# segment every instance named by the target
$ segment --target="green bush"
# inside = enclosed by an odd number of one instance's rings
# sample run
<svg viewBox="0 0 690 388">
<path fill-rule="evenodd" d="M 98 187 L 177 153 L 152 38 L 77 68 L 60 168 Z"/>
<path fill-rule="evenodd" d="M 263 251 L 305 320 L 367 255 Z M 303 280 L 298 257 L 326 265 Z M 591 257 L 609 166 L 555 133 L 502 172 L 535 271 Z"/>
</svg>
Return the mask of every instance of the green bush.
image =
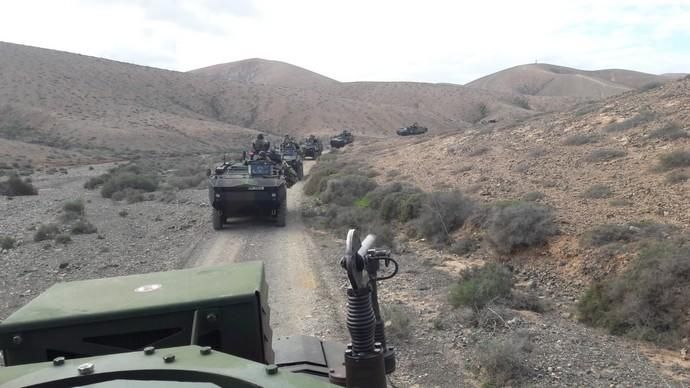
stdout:
<svg viewBox="0 0 690 388">
<path fill-rule="evenodd" d="M 463 226 L 465 222 L 472 214 L 475 208 L 474 202 L 458 191 L 453 191 L 449 192 L 435 192 L 427 195 L 418 218 L 413 221 L 412 228 L 418 236 L 431 240 L 431 242 L 449 244 L 452 240 L 451 235 L 454 231 Z"/>
<path fill-rule="evenodd" d="M 96 176 L 98 177 L 93 177 L 87 180 L 84 185 L 84 188 L 89 190 L 93 190 L 98 187 L 103 185 L 106 181 L 109 176 L 107 173 L 106 175 Z"/>
<path fill-rule="evenodd" d="M 686 167 L 690 166 L 690 151 L 677 150 L 669 153 L 665 154 L 659 156 L 659 169 L 662 171 L 666 171 L 678 168 Z"/>
<path fill-rule="evenodd" d="M 582 195 L 584 198 L 597 199 L 608 198 L 613 195 L 613 191 L 609 186 L 600 184 L 596 184 L 588 188 Z"/>
<path fill-rule="evenodd" d="M 12 249 L 16 247 L 16 241 L 13 237 L 7 236 L 0 236 L 0 249 L 7 250 L 8 250 Z"/>
<path fill-rule="evenodd" d="M 600 137 L 597 135 L 589 133 L 578 133 L 580 134 L 575 134 L 568 137 L 563 141 L 563 145 L 581 145 L 595 143 L 599 141 Z"/>
<path fill-rule="evenodd" d="M 57 225 L 53 224 L 41 224 L 38 228 L 34 235 L 34 241 L 38 242 L 50 239 L 52 239 L 59 233 L 59 229 Z"/>
<path fill-rule="evenodd" d="M 586 157 L 586 161 L 593 162 L 599 162 L 608 161 L 625 156 L 627 153 L 622 150 L 604 148 L 602 149 L 598 149 L 593 151 Z"/>
<path fill-rule="evenodd" d="M 97 228 L 87 220 L 82 219 L 78 221 L 73 225 L 71 227 L 71 233 L 76 235 L 85 234 L 92 234 L 97 232 Z"/>
<path fill-rule="evenodd" d="M 465 306 L 473 308 L 477 310 L 481 309 L 488 304 L 500 298 L 506 298 L 510 297 L 513 284 L 513 274 L 509 268 L 501 264 L 490 262 L 481 267 L 472 268 L 464 272 L 460 281 L 451 289 L 450 298 L 450 303 L 455 307 Z"/>
<path fill-rule="evenodd" d="M 638 339 L 643 339 L 665 345 L 677 344 L 680 339 L 690 335 L 690 327 L 685 319 L 685 313 L 690 306 L 690 250 L 687 246 L 682 247 L 666 242 L 657 242 L 642 249 L 636 258 L 624 272 L 604 281 L 594 283 L 581 299 L 578 308 L 581 321 L 593 326 L 606 328 L 612 334 L 629 336 Z"/>
<path fill-rule="evenodd" d="M 37 195 L 38 193 L 37 189 L 33 186 L 29 179 L 22 180 L 19 176 L 15 174 L 10 176 L 6 182 L 0 182 L 0 195 L 13 196 L 22 196 Z"/>
<path fill-rule="evenodd" d="M 518 201 L 494 206 L 487 219 L 487 239 L 497 252 L 507 254 L 518 248 L 540 245 L 546 242 L 547 238 L 553 235 L 557 232 L 550 209 L 544 206 L 531 202 L 524 202 Z"/>
<path fill-rule="evenodd" d="M 353 205 L 356 200 L 364 196 L 370 191 L 376 187 L 376 183 L 368 177 L 359 175 L 343 175 L 341 176 L 333 177 L 327 181 L 325 191 L 324 189 L 319 198 L 325 203 L 334 203 L 342 206 Z"/>
</svg>

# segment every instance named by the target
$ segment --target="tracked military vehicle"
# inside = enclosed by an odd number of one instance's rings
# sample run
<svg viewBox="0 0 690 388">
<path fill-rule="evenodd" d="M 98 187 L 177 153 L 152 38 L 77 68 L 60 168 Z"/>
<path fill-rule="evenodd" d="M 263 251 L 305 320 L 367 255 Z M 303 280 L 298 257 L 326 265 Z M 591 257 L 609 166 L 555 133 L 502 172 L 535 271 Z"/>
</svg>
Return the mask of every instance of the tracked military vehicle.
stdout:
<svg viewBox="0 0 690 388">
<path fill-rule="evenodd" d="M 347 327 L 352 340 L 348 346 L 300 335 L 273 339 L 263 264 L 257 261 L 236 263 L 224 266 L 197 268 L 110 278 L 58 283 L 0 323 L 0 345 L 7 368 L 0 368 L 0 386 L 8 388 L 23 387 L 66 387 L 83 386 L 106 387 L 267 387 L 322 388 L 340 386 L 351 387 L 386 388 L 386 374 L 395 371 L 395 352 L 387 344 L 378 305 L 377 283 L 393 277 L 398 272 L 398 265 L 387 250 L 370 249 L 375 239 L 370 235 L 361 242 L 355 229 L 347 234 L 345 254 L 339 264 L 346 270 L 350 285 L 347 294 Z"/>
<path fill-rule="evenodd" d="M 353 142 L 354 140 L 354 135 L 345 129 L 343 132 L 331 138 L 330 143 L 331 147 L 334 148 L 341 148 Z"/>
<path fill-rule="evenodd" d="M 308 138 L 304 140 L 301 147 L 305 158 L 309 158 L 316 159 L 322 155 L 323 149 L 323 145 L 321 140 L 312 135 Z"/>
<path fill-rule="evenodd" d="M 216 167 L 214 171 L 209 171 L 208 188 L 210 202 L 212 209 L 212 221 L 214 230 L 221 230 L 229 217 L 253 215 L 270 216 L 275 219 L 276 225 L 282 227 L 286 225 L 287 207 L 287 188 L 295 183 L 286 178 L 286 173 L 283 167 L 267 158 L 257 160 L 246 160 L 234 163 L 226 162 Z"/>
</svg>

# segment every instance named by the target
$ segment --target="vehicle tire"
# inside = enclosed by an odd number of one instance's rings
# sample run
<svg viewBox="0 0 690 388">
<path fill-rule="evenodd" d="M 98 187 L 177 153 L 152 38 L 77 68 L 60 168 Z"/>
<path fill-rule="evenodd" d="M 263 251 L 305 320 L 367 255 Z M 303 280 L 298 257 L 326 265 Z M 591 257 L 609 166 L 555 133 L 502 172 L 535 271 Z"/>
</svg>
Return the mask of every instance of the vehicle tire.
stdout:
<svg viewBox="0 0 690 388">
<path fill-rule="evenodd" d="M 297 172 L 299 180 L 302 180 L 304 177 L 304 172 L 303 165 L 301 162 L 298 167 L 298 171 Z"/>
<path fill-rule="evenodd" d="M 212 217 L 213 229 L 216 230 L 222 230 L 223 228 L 224 221 L 224 217 L 222 212 L 218 210 L 213 210 L 212 213 Z"/>
<path fill-rule="evenodd" d="M 276 226 L 281 227 L 285 227 L 286 225 L 287 213 L 287 200 L 286 189 L 283 187 L 281 190 L 283 194 L 282 197 L 282 201 L 279 208 L 277 212 L 276 222 Z"/>
</svg>

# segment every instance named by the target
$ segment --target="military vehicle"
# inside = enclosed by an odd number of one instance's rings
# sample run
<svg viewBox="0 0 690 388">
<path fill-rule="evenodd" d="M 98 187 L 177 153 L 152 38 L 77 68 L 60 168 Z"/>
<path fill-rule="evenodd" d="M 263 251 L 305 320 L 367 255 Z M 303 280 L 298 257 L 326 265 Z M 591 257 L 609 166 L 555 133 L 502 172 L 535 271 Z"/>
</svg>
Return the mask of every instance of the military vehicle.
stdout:
<svg viewBox="0 0 690 388">
<path fill-rule="evenodd" d="M 266 157 L 261 159 L 226 162 L 216 167 L 214 171 L 208 171 L 208 185 L 209 199 L 212 209 L 212 221 L 214 230 L 222 230 L 228 217 L 254 215 L 270 216 L 274 218 L 277 226 L 286 226 L 287 204 L 287 188 L 296 182 L 286 178 L 286 170 L 280 165 Z"/>
<path fill-rule="evenodd" d="M 397 134 L 401 136 L 417 135 L 426 133 L 429 129 L 426 127 L 421 126 L 416 123 L 413 124 L 413 125 L 406 127 L 401 128 L 396 131 Z"/>
<path fill-rule="evenodd" d="M 303 161 L 302 157 L 301 152 L 297 144 L 292 142 L 281 144 L 280 150 L 281 160 L 287 163 L 296 173 L 299 180 L 303 179 L 304 175 Z"/>
<path fill-rule="evenodd" d="M 323 149 L 323 145 L 320 139 L 312 135 L 304 140 L 301 147 L 303 154 L 305 158 L 310 158 L 315 159 L 321 156 Z"/>
<path fill-rule="evenodd" d="M 323 388 L 336 386 L 386 388 L 386 375 L 395 371 L 395 351 L 387 345 L 378 303 L 377 283 L 395 276 L 399 267 L 388 251 L 371 249 L 375 237 L 369 236 L 361 242 L 356 230 L 349 230 L 344 254 L 339 265 L 346 270 L 350 285 L 347 291 L 347 327 L 352 341 L 347 346 L 302 335 L 282 337 L 273 340 L 263 264 L 257 261 L 242 262 L 216 267 L 206 267 L 109 278 L 58 283 L 18 310 L 0 324 L 0 343 L 6 367 L 0 369 L 0 387 L 68 387 L 81 386 L 104 387 L 278 387 Z"/>
<path fill-rule="evenodd" d="M 331 147 L 336 148 L 341 148 L 348 144 L 352 143 L 354 140 L 354 135 L 345 129 L 344 131 L 337 135 L 331 138 L 330 143 Z"/>
</svg>

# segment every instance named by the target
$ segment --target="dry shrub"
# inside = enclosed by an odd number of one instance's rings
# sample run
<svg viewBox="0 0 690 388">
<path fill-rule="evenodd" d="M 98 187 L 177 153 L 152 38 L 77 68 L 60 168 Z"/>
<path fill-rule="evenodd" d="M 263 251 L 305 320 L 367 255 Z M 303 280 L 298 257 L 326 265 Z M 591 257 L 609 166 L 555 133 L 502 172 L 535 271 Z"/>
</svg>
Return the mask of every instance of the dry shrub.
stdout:
<svg viewBox="0 0 690 388">
<path fill-rule="evenodd" d="M 690 336 L 690 329 L 684 316 L 690 305 L 690 248 L 680 246 L 667 242 L 656 242 L 642 249 L 636 258 L 624 272 L 604 281 L 594 283 L 582 298 L 578 306 L 581 320 L 589 325 L 606 328 L 613 334 L 630 336 L 634 338 L 647 340 L 666 345 L 676 344 L 683 338 Z"/>
<path fill-rule="evenodd" d="M 487 227 L 487 239 L 497 252 L 504 254 L 510 253 L 519 248 L 529 247 L 543 244 L 551 236 L 557 232 L 550 209 L 544 206 L 531 202 L 518 201 L 494 206 L 489 215 L 486 223 Z"/>
<path fill-rule="evenodd" d="M 465 222 L 472 214 L 475 208 L 474 202 L 456 190 L 449 192 L 438 192 L 429 194 L 423 206 L 419 217 L 413 223 L 412 227 L 417 235 L 428 239 L 436 243 L 448 243 L 452 241 L 451 237 L 451 233 L 463 226 Z"/>
<path fill-rule="evenodd" d="M 466 306 L 477 310 L 481 309 L 490 303 L 500 298 L 506 298 L 510 297 L 513 284 L 513 275 L 510 269 L 502 264 L 490 262 L 481 267 L 477 267 L 467 270 L 463 273 L 460 281 L 451 289 L 450 298 L 450 303 L 455 307 Z"/>
</svg>

